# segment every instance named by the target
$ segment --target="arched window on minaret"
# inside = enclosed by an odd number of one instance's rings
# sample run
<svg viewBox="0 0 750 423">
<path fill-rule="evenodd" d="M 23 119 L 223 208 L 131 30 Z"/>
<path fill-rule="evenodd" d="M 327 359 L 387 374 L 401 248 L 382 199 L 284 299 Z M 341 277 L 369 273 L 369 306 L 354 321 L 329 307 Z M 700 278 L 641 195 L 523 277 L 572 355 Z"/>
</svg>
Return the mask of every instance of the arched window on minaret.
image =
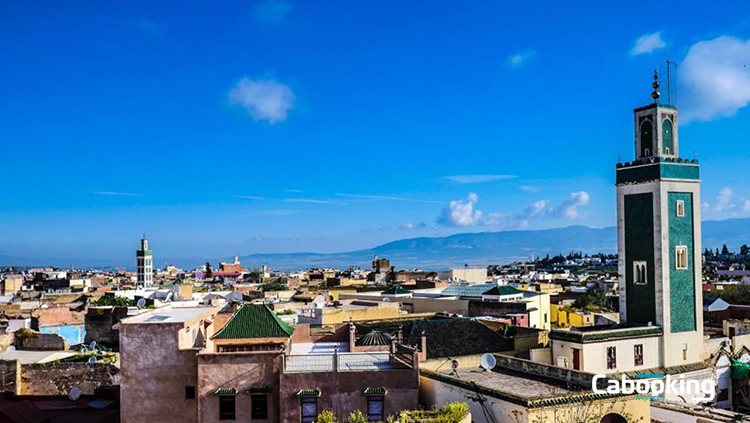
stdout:
<svg viewBox="0 0 750 423">
<path fill-rule="evenodd" d="M 667 155 L 671 155 L 675 152 L 674 148 L 673 131 L 673 125 L 670 119 L 664 119 L 662 122 L 662 136 L 663 154 Z"/>
<path fill-rule="evenodd" d="M 653 136 L 652 125 L 649 120 L 645 120 L 641 125 L 640 130 L 640 135 L 641 157 L 647 157 L 653 155 Z"/>
</svg>

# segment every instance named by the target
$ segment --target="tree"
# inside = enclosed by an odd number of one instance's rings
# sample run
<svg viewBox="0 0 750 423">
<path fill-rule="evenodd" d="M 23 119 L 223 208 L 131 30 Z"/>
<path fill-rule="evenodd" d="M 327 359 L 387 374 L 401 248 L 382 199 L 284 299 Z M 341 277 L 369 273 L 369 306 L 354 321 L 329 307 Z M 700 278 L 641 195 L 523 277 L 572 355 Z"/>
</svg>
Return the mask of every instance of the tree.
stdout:
<svg viewBox="0 0 750 423">
<path fill-rule="evenodd" d="M 730 254 L 729 250 L 728 249 L 726 244 L 724 244 L 722 248 L 721 254 L 725 256 Z"/>
<path fill-rule="evenodd" d="M 750 254 L 750 248 L 747 244 L 743 244 L 740 248 L 740 254 L 744 256 Z"/>
<path fill-rule="evenodd" d="M 110 295 L 101 297 L 98 301 L 93 302 L 94 305 L 101 306 L 131 307 L 135 306 L 135 302 L 126 297 L 122 297 Z"/>
<path fill-rule="evenodd" d="M 210 262 L 206 262 L 205 266 L 206 270 L 205 273 L 205 278 L 212 278 L 213 276 L 213 274 Z"/>
</svg>

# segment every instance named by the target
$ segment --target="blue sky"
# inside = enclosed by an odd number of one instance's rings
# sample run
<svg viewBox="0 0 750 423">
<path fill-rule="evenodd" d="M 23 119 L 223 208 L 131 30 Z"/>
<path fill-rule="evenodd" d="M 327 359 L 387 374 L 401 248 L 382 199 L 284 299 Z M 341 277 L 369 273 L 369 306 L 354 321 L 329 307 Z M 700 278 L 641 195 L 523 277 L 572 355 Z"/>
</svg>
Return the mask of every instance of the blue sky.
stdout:
<svg viewBox="0 0 750 423">
<path fill-rule="evenodd" d="M 691 2 L 691 7 L 677 7 L 674 2 L 649 3 L 647 12 L 631 4 L 593 8 L 582 2 L 458 2 L 336 1 L 301 2 L 276 0 L 255 2 L 97 2 L 4 2 L 0 4 L 0 140 L 2 148 L 0 215 L 0 255 L 81 260 L 130 260 L 143 230 L 161 257 L 224 257 L 259 252 L 346 251 L 413 236 L 440 236 L 458 232 L 548 228 L 579 224 L 599 227 L 615 224 L 614 166 L 619 156 L 628 161 L 633 155 L 632 109 L 650 102 L 650 74 L 669 58 L 679 63 L 676 87 L 681 115 L 680 137 L 683 157 L 696 152 L 702 163 L 704 220 L 750 216 L 750 186 L 747 175 L 750 86 L 750 4 L 746 2 Z"/>
</svg>

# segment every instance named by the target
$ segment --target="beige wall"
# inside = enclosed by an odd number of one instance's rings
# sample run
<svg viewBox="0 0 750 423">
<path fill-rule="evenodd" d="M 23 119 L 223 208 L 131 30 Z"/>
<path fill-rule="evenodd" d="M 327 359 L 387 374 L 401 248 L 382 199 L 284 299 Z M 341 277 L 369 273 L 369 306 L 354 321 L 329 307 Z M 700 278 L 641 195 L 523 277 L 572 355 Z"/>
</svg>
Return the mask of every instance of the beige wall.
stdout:
<svg viewBox="0 0 750 423">
<path fill-rule="evenodd" d="M 627 372 L 634 370 L 655 368 L 661 365 L 661 338 L 657 336 L 596 342 L 580 344 L 567 341 L 551 340 L 553 365 L 562 366 L 560 357 L 565 357 L 567 361 L 567 368 L 573 369 L 573 349 L 581 349 L 581 371 L 597 374 L 605 374 Z M 615 369 L 607 369 L 607 348 L 611 346 L 616 346 L 617 365 Z M 644 364 L 640 366 L 634 366 L 634 347 L 638 344 L 643 344 L 643 356 Z"/>
</svg>

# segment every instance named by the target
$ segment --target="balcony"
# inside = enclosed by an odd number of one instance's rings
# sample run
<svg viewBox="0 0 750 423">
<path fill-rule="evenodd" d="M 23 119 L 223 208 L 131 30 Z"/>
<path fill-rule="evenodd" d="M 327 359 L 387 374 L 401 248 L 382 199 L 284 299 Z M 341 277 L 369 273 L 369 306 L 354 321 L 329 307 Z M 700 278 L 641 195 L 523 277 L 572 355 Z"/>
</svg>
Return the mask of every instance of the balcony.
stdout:
<svg viewBox="0 0 750 423">
<path fill-rule="evenodd" d="M 383 371 L 407 369 L 414 367 L 414 357 L 404 354 L 392 354 L 388 352 L 356 352 L 352 353 L 288 355 L 285 359 L 284 373 L 319 372 L 335 372 Z"/>
</svg>

